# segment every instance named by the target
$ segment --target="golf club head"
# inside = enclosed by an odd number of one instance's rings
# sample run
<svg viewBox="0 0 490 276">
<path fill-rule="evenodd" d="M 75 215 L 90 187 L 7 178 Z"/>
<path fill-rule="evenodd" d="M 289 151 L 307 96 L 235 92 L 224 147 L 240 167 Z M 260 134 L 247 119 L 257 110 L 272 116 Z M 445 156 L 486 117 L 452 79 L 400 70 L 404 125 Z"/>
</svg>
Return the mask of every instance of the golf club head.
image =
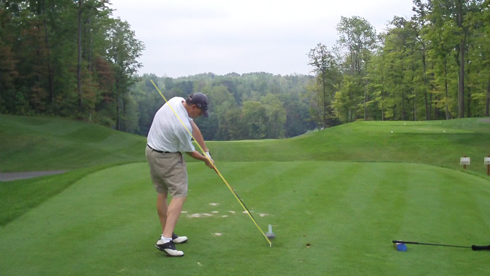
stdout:
<svg viewBox="0 0 490 276">
<path fill-rule="evenodd" d="M 403 243 L 395 243 L 394 245 L 396 250 L 399 251 L 403 251 L 403 252 L 407 251 L 407 248 L 405 244 Z"/>
</svg>

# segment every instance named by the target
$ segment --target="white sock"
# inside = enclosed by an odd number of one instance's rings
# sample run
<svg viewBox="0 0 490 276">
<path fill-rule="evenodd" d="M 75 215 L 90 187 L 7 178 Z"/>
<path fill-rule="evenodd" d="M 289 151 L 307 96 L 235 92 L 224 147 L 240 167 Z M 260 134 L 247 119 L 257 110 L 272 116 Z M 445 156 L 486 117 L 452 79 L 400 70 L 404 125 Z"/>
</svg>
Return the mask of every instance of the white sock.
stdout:
<svg viewBox="0 0 490 276">
<path fill-rule="evenodd" d="M 167 243 L 173 240 L 171 239 L 173 238 L 167 238 L 162 235 L 161 236 L 161 241 L 162 239 L 163 243 Z"/>
</svg>

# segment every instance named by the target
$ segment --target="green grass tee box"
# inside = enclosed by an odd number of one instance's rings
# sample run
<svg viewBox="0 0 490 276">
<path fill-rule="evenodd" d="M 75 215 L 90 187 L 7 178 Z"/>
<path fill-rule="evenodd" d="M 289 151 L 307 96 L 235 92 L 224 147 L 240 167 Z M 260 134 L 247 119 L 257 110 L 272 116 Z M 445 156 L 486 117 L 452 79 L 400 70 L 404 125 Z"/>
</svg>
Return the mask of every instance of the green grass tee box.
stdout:
<svg viewBox="0 0 490 276">
<path fill-rule="evenodd" d="M 487 275 L 488 252 L 474 252 L 469 249 L 462 249 L 409 245 L 407 252 L 397 252 L 391 243 L 392 239 L 399 239 L 467 245 L 489 243 L 490 209 L 490 182 L 483 178 L 443 168 L 418 164 L 300 161 L 296 162 L 221 162 L 218 166 L 223 175 L 244 201 L 264 231 L 270 223 L 276 235 L 271 248 L 219 177 L 211 170 L 200 163 L 189 163 L 189 196 L 175 232 L 189 237 L 189 243 L 177 246 L 187 255 L 179 259 L 169 258 L 153 247 L 161 232 L 155 208 L 156 195 L 150 182 L 147 163 L 128 164 L 93 172 L 0 229 L 0 270 L 3 275 L 158 275 L 282 275 L 463 275 L 470 271 L 472 275 Z"/>
</svg>

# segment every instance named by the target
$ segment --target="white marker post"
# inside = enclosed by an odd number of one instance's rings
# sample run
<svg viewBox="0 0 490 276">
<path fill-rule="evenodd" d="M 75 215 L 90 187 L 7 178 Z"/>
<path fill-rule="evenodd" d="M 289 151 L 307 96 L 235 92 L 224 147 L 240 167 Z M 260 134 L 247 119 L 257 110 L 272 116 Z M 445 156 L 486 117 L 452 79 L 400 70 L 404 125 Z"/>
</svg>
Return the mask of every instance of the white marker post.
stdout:
<svg viewBox="0 0 490 276">
<path fill-rule="evenodd" d="M 460 165 L 463 165 L 463 168 L 466 169 L 466 165 L 470 165 L 470 157 L 463 156 L 465 157 L 461 157 L 460 160 Z"/>
<path fill-rule="evenodd" d="M 484 165 L 488 166 L 487 167 L 487 175 L 489 175 L 490 177 L 490 155 L 487 156 L 489 157 L 485 157 L 484 160 Z"/>
</svg>

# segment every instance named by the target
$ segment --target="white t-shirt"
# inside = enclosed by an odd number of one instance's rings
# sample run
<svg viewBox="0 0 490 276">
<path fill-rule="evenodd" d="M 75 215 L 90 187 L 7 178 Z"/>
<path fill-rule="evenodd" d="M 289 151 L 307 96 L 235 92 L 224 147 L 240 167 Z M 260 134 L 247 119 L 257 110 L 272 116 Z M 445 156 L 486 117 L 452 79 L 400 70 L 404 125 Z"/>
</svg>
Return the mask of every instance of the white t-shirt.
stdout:
<svg viewBox="0 0 490 276">
<path fill-rule="evenodd" d="M 147 142 L 150 147 L 156 150 L 175 152 L 191 152 L 195 151 L 195 148 L 191 141 L 192 137 L 183 125 L 182 121 L 192 134 L 192 128 L 191 124 L 192 118 L 190 118 L 182 102 L 185 98 L 175 97 L 171 99 L 158 110 L 155 115 L 147 137 Z M 179 119 L 169 106 L 169 103 L 179 117 Z"/>
</svg>

